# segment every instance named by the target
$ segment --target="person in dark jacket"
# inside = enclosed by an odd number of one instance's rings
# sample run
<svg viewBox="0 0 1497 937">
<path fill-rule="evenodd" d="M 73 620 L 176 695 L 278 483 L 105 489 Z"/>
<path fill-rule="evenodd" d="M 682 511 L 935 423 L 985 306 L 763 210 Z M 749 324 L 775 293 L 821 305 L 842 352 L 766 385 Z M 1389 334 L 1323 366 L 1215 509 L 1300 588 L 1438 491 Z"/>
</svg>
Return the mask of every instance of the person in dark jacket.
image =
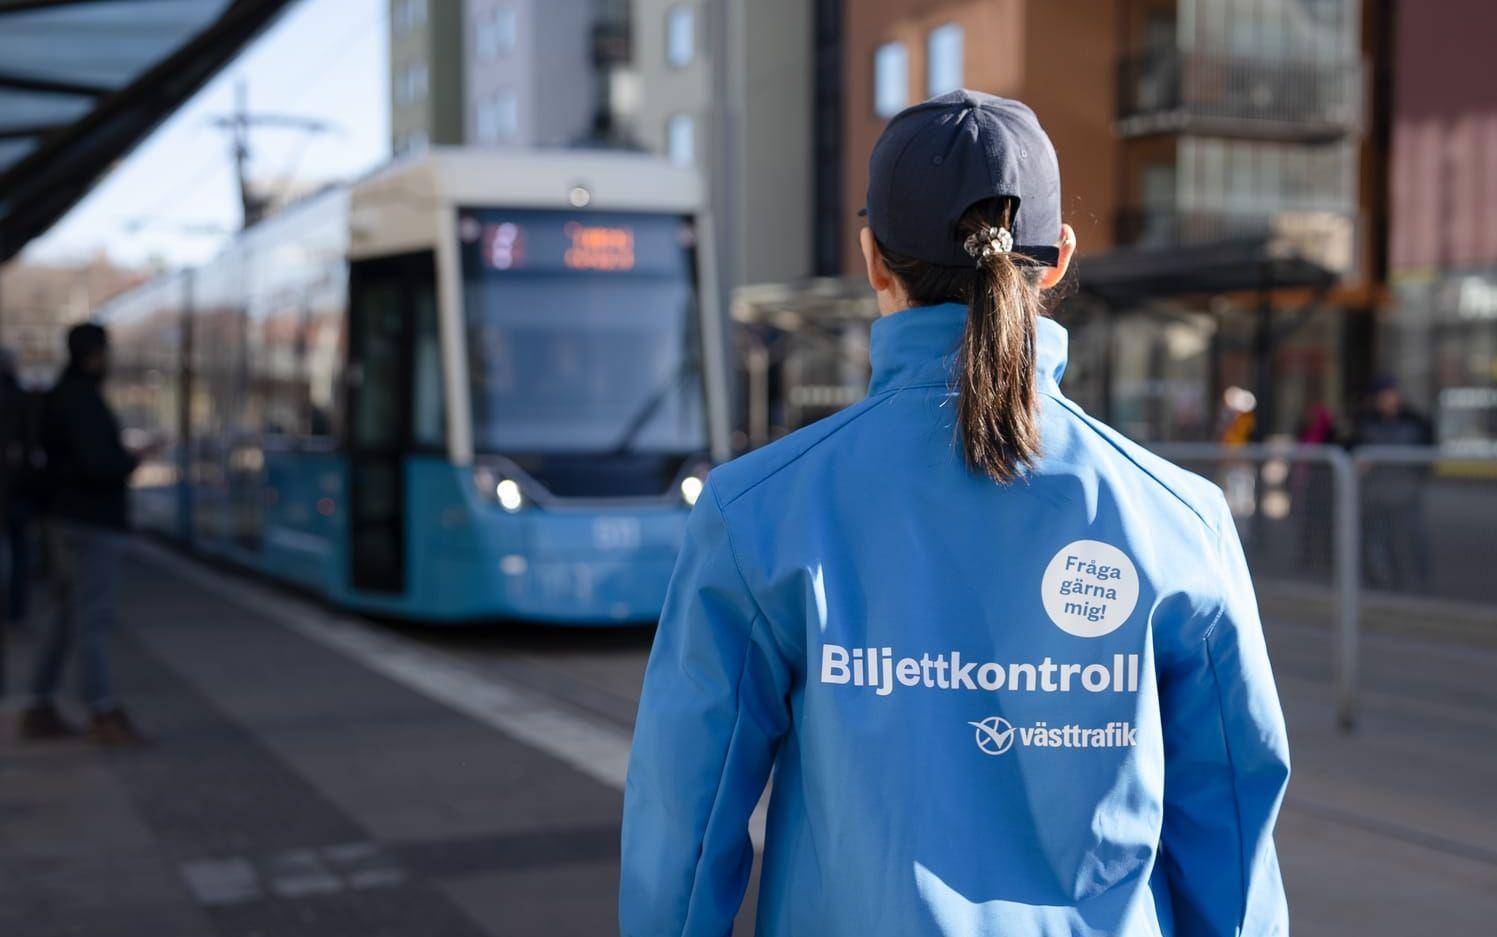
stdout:
<svg viewBox="0 0 1497 937">
<path fill-rule="evenodd" d="M 1363 481 L 1365 519 L 1364 564 L 1368 580 L 1374 587 L 1399 590 L 1422 590 L 1427 586 L 1430 573 L 1428 536 L 1424 504 L 1429 472 L 1427 465 L 1385 464 L 1370 468 Z M 1370 407 L 1357 425 L 1353 446 L 1429 447 L 1435 445 L 1435 435 L 1430 421 L 1405 403 L 1395 378 L 1383 374 L 1375 378 L 1370 388 Z"/>
<path fill-rule="evenodd" d="M 69 364 L 45 400 L 42 440 L 46 455 L 48 535 L 53 557 L 52 577 L 56 596 L 56 617 L 43 641 L 32 679 L 33 704 L 21 713 L 21 735 L 31 740 L 73 736 L 77 731 L 63 719 L 54 703 L 70 647 L 78 643 L 82 696 L 90 714 L 90 738 L 105 745 L 134 745 L 142 741 L 113 694 L 108 665 L 108 642 L 113 625 L 119 554 L 128 525 L 127 483 L 139 460 L 122 445 L 120 427 L 101 392 L 108 365 L 108 336 L 101 326 L 85 322 L 68 333 Z"/>
</svg>

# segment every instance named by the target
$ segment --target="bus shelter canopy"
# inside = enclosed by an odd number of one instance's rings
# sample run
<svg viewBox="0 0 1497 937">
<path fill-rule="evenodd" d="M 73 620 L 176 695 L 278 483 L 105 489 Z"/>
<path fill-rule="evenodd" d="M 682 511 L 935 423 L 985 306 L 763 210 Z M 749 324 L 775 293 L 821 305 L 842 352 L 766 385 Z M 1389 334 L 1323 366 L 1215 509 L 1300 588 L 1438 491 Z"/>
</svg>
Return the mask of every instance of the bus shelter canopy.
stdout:
<svg viewBox="0 0 1497 937">
<path fill-rule="evenodd" d="M 196 91 L 286 6 L 288 0 L 0 0 L 0 263 L 8 260 L 65 214 L 108 169 Z"/>
<path fill-rule="evenodd" d="M 1166 249 L 1135 247 L 1117 248 L 1104 254 L 1082 258 L 1078 261 L 1080 291 L 1110 303 L 1126 305 L 1158 297 L 1200 293 L 1213 294 L 1301 287 L 1324 290 L 1336 283 L 1341 274 L 1282 239 L 1253 237 Z"/>
</svg>

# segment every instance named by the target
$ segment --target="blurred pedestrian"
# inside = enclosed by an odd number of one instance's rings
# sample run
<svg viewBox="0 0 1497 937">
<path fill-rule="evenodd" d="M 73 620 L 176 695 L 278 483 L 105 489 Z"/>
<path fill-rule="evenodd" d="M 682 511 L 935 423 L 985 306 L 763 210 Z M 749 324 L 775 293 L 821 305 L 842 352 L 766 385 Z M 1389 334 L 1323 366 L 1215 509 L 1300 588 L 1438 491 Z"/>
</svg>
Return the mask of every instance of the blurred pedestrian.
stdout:
<svg viewBox="0 0 1497 937">
<path fill-rule="evenodd" d="M 122 446 L 120 428 L 101 391 L 109 360 L 107 334 L 102 327 L 89 323 L 73 327 L 68 334 L 68 366 L 45 400 L 43 438 L 47 462 L 47 539 L 52 559 L 51 573 L 56 602 L 55 617 L 43 639 L 32 677 L 32 704 L 21 713 L 20 730 L 24 739 L 43 740 L 78 734 L 57 709 L 56 697 L 71 648 L 77 646 L 82 698 L 90 713 L 89 738 L 113 746 L 139 744 L 142 740 L 114 694 L 109 667 L 109 644 L 114 626 L 117 580 L 121 546 L 128 524 L 126 485 L 139 460 Z"/>
<path fill-rule="evenodd" d="M 1032 111 L 1018 102 L 960 90 L 894 116 L 873 150 L 862 251 L 881 315 L 871 329 L 872 380 L 865 401 L 714 470 L 693 510 L 646 671 L 626 786 L 622 838 L 621 929 L 624 934 L 729 934 L 754 862 L 749 823 L 773 770 L 757 916 L 759 935 L 1287 934 L 1284 895 L 1271 834 L 1288 776 L 1287 741 L 1248 572 L 1230 513 L 1219 489 L 1159 459 L 1088 416 L 1061 392 L 1067 333 L 1043 313 L 1047 292 L 1062 282 L 1077 241 L 1063 221 L 1056 153 Z"/>
<path fill-rule="evenodd" d="M 1430 573 L 1428 535 L 1424 501 L 1430 473 L 1426 464 L 1373 464 L 1362 479 L 1364 518 L 1363 529 L 1364 567 L 1370 585 L 1397 590 L 1426 589 Z M 1370 405 L 1355 429 L 1353 446 L 1431 447 L 1436 440 L 1429 420 L 1405 403 L 1396 379 L 1390 375 L 1378 375 L 1370 386 Z"/>
</svg>

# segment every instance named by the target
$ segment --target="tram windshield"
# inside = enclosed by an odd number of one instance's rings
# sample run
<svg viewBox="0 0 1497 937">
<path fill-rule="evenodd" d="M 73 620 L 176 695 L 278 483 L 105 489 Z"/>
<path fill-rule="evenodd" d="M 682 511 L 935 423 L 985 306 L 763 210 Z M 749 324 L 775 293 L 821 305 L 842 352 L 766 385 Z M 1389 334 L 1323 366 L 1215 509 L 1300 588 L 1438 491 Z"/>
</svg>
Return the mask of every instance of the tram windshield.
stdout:
<svg viewBox="0 0 1497 937">
<path fill-rule="evenodd" d="M 692 226 L 685 218 L 667 215 L 486 209 L 461 211 L 459 220 L 475 451 L 510 454 L 686 454 L 707 448 Z"/>
</svg>

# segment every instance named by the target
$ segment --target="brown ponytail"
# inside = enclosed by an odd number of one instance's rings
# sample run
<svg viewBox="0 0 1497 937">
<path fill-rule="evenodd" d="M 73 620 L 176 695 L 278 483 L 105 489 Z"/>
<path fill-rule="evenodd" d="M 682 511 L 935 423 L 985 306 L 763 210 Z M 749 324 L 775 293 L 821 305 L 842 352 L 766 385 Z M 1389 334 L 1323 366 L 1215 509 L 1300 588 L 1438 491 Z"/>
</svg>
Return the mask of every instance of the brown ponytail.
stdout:
<svg viewBox="0 0 1497 937">
<path fill-rule="evenodd" d="M 967 464 L 1002 484 L 1012 481 L 1039 456 L 1039 438 L 1035 376 L 1035 342 L 1037 317 L 1045 310 L 1038 282 L 1042 268 L 1023 256 L 1000 251 L 986 253 L 969 268 L 944 267 L 891 253 L 879 246 L 885 264 L 899 278 L 914 306 L 958 301 L 968 306 L 968 316 L 960 350 L 957 382 L 959 434 Z M 1009 230 L 1013 202 L 995 199 L 970 208 L 958 225 L 960 238 L 966 239 L 995 227 Z"/>
</svg>

